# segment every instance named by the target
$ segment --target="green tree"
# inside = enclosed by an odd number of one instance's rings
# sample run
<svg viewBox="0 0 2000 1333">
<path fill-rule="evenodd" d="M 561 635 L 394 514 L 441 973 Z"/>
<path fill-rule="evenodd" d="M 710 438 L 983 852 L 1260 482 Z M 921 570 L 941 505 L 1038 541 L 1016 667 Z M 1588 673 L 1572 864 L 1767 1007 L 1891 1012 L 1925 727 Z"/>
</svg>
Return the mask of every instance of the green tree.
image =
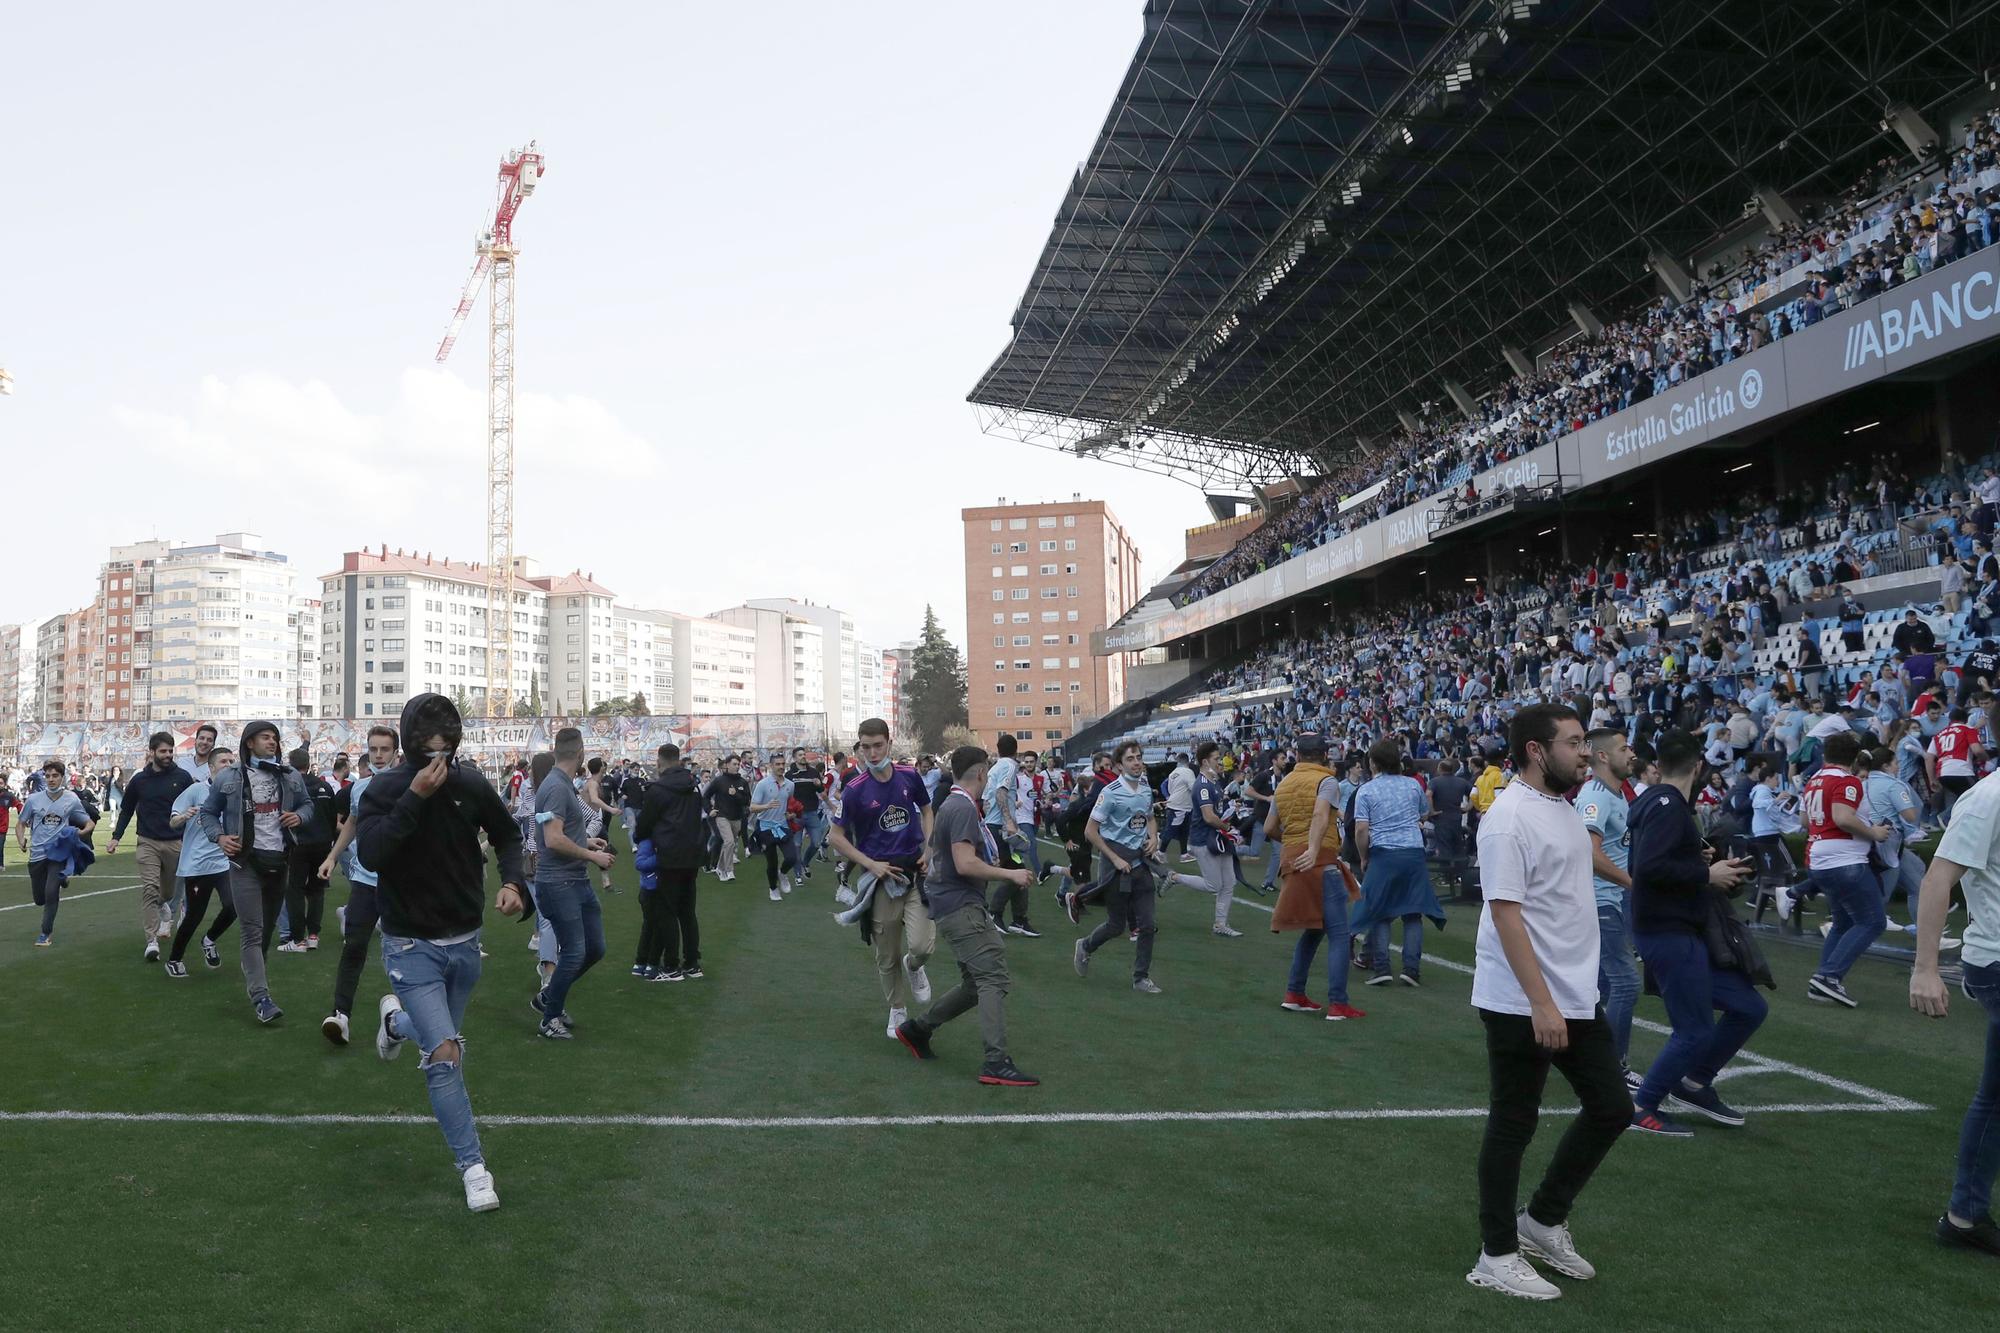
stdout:
<svg viewBox="0 0 2000 1333">
<path fill-rule="evenodd" d="M 643 692 L 635 692 L 631 698 L 627 711 L 627 715 L 637 717 L 651 716 L 650 709 Z"/>
<path fill-rule="evenodd" d="M 540 716 L 542 711 L 541 697 L 539 693 L 539 678 L 531 672 L 529 693 L 527 698 L 526 711 L 527 716 Z"/>
<path fill-rule="evenodd" d="M 468 717 L 473 715 L 471 701 L 463 684 L 452 687 L 450 694 L 451 701 L 462 717 Z"/>
<path fill-rule="evenodd" d="M 930 750 L 941 751 L 945 748 L 944 734 L 947 727 L 967 724 L 967 677 L 962 657 L 943 632 L 931 607 L 927 605 L 922 633 L 912 660 L 912 672 L 905 700 L 912 725 Z"/>
</svg>

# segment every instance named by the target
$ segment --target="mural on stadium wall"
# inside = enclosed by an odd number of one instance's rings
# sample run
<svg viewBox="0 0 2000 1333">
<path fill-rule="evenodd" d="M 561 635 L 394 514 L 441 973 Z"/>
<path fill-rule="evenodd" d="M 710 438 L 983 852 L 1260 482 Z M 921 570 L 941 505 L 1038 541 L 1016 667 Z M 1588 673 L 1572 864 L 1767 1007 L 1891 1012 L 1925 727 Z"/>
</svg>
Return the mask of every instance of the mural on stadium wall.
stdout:
<svg viewBox="0 0 2000 1333">
<path fill-rule="evenodd" d="M 694 755 L 750 750 L 759 753 L 802 746 L 820 750 L 827 741 L 824 713 L 642 716 L 638 717 L 561 716 L 466 720 L 462 751 L 493 772 L 550 747 L 555 732 L 569 725 L 583 730 L 588 755 L 652 763 L 661 744 L 676 743 Z M 191 754 L 199 721 L 177 719 L 170 721 L 85 721 L 0 723 L 0 765 L 27 767 L 52 757 L 101 769 L 118 763 L 130 771 L 144 762 L 146 737 L 159 730 L 174 735 L 178 754 Z M 277 719 L 286 752 L 303 744 L 311 751 L 316 770 L 326 768 L 338 753 L 358 757 L 365 751 L 367 731 L 385 718 L 315 718 Z M 219 743 L 234 747 L 241 724 L 221 721 Z"/>
</svg>

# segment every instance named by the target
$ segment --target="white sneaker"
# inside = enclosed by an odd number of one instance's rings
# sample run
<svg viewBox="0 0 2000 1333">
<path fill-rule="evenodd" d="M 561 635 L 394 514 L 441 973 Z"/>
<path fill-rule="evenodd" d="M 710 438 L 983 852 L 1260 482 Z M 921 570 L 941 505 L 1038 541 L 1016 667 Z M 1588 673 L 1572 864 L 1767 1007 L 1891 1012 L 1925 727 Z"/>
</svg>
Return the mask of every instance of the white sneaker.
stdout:
<svg viewBox="0 0 2000 1333">
<path fill-rule="evenodd" d="M 159 942 L 149 939 L 144 949 L 143 957 L 145 961 L 149 963 L 158 961 L 161 952 Z"/>
<path fill-rule="evenodd" d="M 887 1036 L 892 1039 L 896 1039 L 897 1027 L 908 1020 L 908 1014 L 906 1009 L 892 1007 L 889 1011 L 887 1027 Z"/>
<path fill-rule="evenodd" d="M 769 892 L 770 899 L 775 902 L 782 900 L 782 895 L 778 889 L 773 888 Z"/>
<path fill-rule="evenodd" d="M 1212 927 L 1212 934 L 1220 937 L 1231 938 L 1241 937 L 1242 932 L 1222 923 Z"/>
<path fill-rule="evenodd" d="M 1541 1301 L 1554 1300 L 1561 1296 L 1561 1290 L 1541 1276 L 1529 1262 L 1518 1253 L 1497 1258 L 1485 1254 L 1482 1250 L 1479 1260 L 1466 1276 L 1467 1283 L 1474 1286 L 1494 1290 L 1520 1298 Z"/>
<path fill-rule="evenodd" d="M 1780 921 L 1789 921 L 1793 912 L 1795 903 L 1795 895 L 1792 889 L 1787 886 L 1780 885 L 1774 891 L 1774 900 Z"/>
<path fill-rule="evenodd" d="M 347 1014 L 334 1010 L 322 1023 L 322 1033 L 331 1042 L 340 1046 L 348 1046 L 350 1035 L 350 1022 Z"/>
<path fill-rule="evenodd" d="M 911 958 L 907 953 L 902 961 L 907 974 L 913 997 L 918 1003 L 929 1003 L 932 996 L 931 985 L 924 966 L 912 966 Z"/>
<path fill-rule="evenodd" d="M 1531 1217 L 1525 1209 L 1517 1214 L 1517 1239 L 1522 1253 L 1543 1261 L 1563 1275 L 1580 1280 L 1594 1279 L 1597 1270 L 1578 1254 L 1566 1225 L 1544 1226 Z"/>
<path fill-rule="evenodd" d="M 287 942 L 278 946 L 276 952 L 293 954 L 307 952 L 306 944 L 300 942 Z"/>
<path fill-rule="evenodd" d="M 389 1029 L 389 1015 L 393 1012 L 401 1012 L 403 1007 L 399 999 L 391 992 L 381 997 L 378 1006 L 378 1031 L 376 1037 L 376 1046 L 379 1058 L 387 1062 L 397 1058 L 407 1038 L 392 1036 Z"/>
<path fill-rule="evenodd" d="M 463 1174 L 467 1205 L 470 1211 L 483 1212 L 496 1210 L 500 1205 L 491 1172 L 482 1164 L 467 1168 Z"/>
</svg>

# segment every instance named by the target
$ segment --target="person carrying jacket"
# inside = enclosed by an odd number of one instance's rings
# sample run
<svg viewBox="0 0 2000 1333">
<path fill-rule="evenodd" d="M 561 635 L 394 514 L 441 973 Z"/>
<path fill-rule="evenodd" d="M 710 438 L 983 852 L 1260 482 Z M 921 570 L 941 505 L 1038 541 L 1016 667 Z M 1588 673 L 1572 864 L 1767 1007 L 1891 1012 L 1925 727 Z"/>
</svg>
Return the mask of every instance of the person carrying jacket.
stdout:
<svg viewBox="0 0 2000 1333">
<path fill-rule="evenodd" d="M 834 852 L 862 871 L 859 892 L 868 902 L 854 916 L 874 954 L 880 987 L 889 1008 L 887 1034 L 892 1040 L 914 1004 L 930 1003 L 931 989 L 925 966 L 936 946 L 936 930 L 922 892 L 933 820 L 929 795 L 915 769 L 893 763 L 889 725 L 883 718 L 864 719 L 857 728 L 857 752 L 864 767 L 844 784 L 838 821 L 828 834 Z"/>
<path fill-rule="evenodd" d="M 377 775 L 362 797 L 354 846 L 361 861 L 375 872 L 384 968 L 393 990 L 379 1001 L 378 1057 L 392 1061 L 411 1038 L 418 1044 L 430 1102 L 464 1185 L 469 1210 L 484 1212 L 500 1206 L 492 1175 L 486 1167 L 463 1077 L 463 1018 L 481 970 L 480 946 L 486 873 L 478 836 L 482 831 L 498 862 L 502 885 L 493 905 L 503 914 L 525 920 L 534 903 L 523 881 L 521 832 L 493 786 L 474 765 L 454 762 L 464 729 L 457 708 L 443 694 L 423 693 L 408 699 L 399 721 L 402 762 Z"/>
<path fill-rule="evenodd" d="M 268 1024 L 283 1016 L 269 991 L 266 964 L 277 914 L 288 880 L 288 851 L 297 838 L 297 831 L 312 815 L 312 803 L 300 773 L 279 760 L 280 738 L 276 724 L 266 719 L 248 722 L 241 732 L 238 765 L 215 773 L 198 815 L 203 833 L 229 858 L 229 897 L 238 914 L 240 966 L 258 1022 Z"/>
<path fill-rule="evenodd" d="M 1301 929 L 1280 1007 L 1291 1012 L 1322 1013 L 1332 1022 L 1364 1017 L 1366 1013 L 1350 1005 L 1347 983 L 1350 946 L 1348 881 L 1340 866 L 1341 843 L 1338 822 L 1340 780 L 1328 766 L 1326 736 L 1309 732 L 1294 740 L 1297 762 L 1276 786 L 1266 823 L 1267 837 L 1280 845 L 1277 853 L 1285 867 L 1285 882 L 1273 915 L 1272 930 Z M 1328 1001 L 1323 1007 L 1304 994 L 1308 974 L 1322 941 L 1327 945 Z"/>
<path fill-rule="evenodd" d="M 1722 1101 L 1714 1088 L 1715 1077 L 1763 1023 L 1769 1008 L 1745 973 L 1716 965 L 1707 942 L 1711 913 L 1728 910 L 1724 897 L 1752 873 L 1749 860 L 1708 861 L 1688 800 L 1702 769 L 1701 741 L 1684 731 L 1670 731 L 1656 747 L 1662 779 L 1631 802 L 1628 828 L 1635 943 L 1656 981 L 1673 1029 L 1634 1096 L 1634 1131 L 1683 1138 L 1692 1132 L 1661 1113 L 1662 1104 L 1704 1116 L 1720 1125 L 1741 1126 L 1745 1117 Z"/>
<path fill-rule="evenodd" d="M 635 821 L 636 837 L 650 839 L 657 864 L 658 889 L 641 894 L 642 927 L 637 967 L 652 970 L 649 979 L 668 982 L 702 978 L 696 905 L 696 880 L 704 858 L 707 836 L 706 801 L 693 772 L 684 766 L 679 746 L 670 743 L 659 746 L 657 776 L 647 787 Z"/>
<path fill-rule="evenodd" d="M 170 732 L 160 730 L 150 735 L 148 763 L 127 781 L 112 834 L 106 852 L 112 855 L 135 817 L 139 825 L 135 858 L 140 877 L 142 924 L 145 936 L 144 959 L 148 962 L 158 961 L 163 942 L 170 936 L 175 872 L 180 857 L 182 832 L 170 822 L 174 801 L 195 780 L 174 762 L 174 738 Z"/>
</svg>

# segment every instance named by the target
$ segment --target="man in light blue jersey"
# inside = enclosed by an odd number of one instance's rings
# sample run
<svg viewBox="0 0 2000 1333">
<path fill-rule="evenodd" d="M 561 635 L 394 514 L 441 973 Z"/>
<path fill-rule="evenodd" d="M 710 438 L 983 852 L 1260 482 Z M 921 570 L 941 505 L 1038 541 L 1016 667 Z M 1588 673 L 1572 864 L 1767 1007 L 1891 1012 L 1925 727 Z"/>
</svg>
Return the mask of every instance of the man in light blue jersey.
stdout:
<svg viewBox="0 0 2000 1333">
<path fill-rule="evenodd" d="M 1021 770 L 1016 757 L 1018 743 L 1013 735 L 1002 732 L 997 741 L 998 758 L 993 761 L 987 773 L 981 800 L 982 818 L 996 844 L 1001 868 L 1020 868 L 1030 834 L 1024 831 L 1022 820 L 1029 813 L 1020 809 L 1018 776 Z M 992 892 L 991 915 L 996 926 L 1010 933 L 1034 938 L 1040 935 L 1029 922 L 1027 888 L 1008 880 L 1001 880 Z M 1010 903 L 1012 907 L 1012 926 L 1002 919 Z"/>
<path fill-rule="evenodd" d="M 1641 986 L 1631 936 L 1629 905 L 1631 882 L 1629 871 L 1628 802 L 1622 792 L 1635 767 L 1635 755 L 1622 730 L 1603 728 L 1588 733 L 1585 740 L 1592 774 L 1577 794 L 1576 806 L 1591 837 L 1593 883 L 1600 938 L 1598 986 L 1627 1087 L 1637 1088 L 1640 1078 L 1627 1064 L 1632 1021 Z"/>
<path fill-rule="evenodd" d="M 1149 862 L 1160 847 L 1142 750 L 1137 742 L 1127 741 L 1114 748 L 1113 764 L 1120 777 L 1100 790 L 1086 827 L 1086 839 L 1103 858 L 1105 872 L 1093 891 L 1101 893 L 1109 911 L 1108 920 L 1074 945 L 1073 965 L 1079 976 L 1087 975 L 1091 955 L 1102 945 L 1133 930 L 1138 934 L 1132 989 L 1157 995 L 1161 989 L 1149 976 L 1155 932 L 1156 882 Z"/>
</svg>

